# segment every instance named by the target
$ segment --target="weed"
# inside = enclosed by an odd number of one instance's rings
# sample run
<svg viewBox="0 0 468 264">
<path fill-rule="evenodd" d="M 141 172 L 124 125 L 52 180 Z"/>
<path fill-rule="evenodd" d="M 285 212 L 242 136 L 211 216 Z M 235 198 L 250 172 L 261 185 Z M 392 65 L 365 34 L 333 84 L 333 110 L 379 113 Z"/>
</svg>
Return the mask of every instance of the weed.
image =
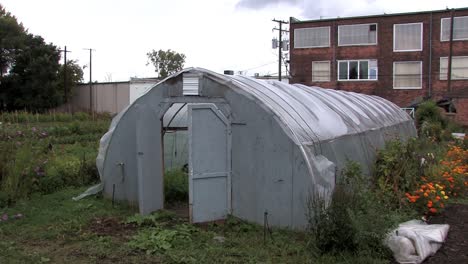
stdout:
<svg viewBox="0 0 468 264">
<path fill-rule="evenodd" d="M 191 241 L 191 237 L 192 233 L 198 232 L 198 229 L 190 225 L 183 224 L 174 227 L 174 229 L 163 229 L 159 227 L 152 227 L 142 230 L 129 241 L 128 244 L 131 248 L 144 251 L 148 254 L 163 253 L 168 250 L 174 247 L 174 243 L 179 243 L 182 241 Z"/>
<path fill-rule="evenodd" d="M 135 224 L 138 226 L 158 226 L 160 222 L 165 222 L 175 220 L 176 216 L 173 212 L 165 210 L 160 210 L 151 214 L 147 215 L 136 214 L 127 218 L 125 222 L 127 224 Z"/>
</svg>

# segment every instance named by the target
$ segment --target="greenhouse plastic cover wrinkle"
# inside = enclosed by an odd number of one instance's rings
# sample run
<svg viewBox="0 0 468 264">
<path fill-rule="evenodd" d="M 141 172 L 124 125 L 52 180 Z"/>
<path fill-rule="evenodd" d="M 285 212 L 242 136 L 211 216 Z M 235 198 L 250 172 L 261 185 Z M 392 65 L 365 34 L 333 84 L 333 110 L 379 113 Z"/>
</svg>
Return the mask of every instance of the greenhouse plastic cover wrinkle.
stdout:
<svg viewBox="0 0 468 264">
<path fill-rule="evenodd" d="M 422 221 L 418 220 L 412 220 L 401 224 L 400 224 L 398 228 L 391 232 L 388 237 L 386 243 L 389 248 L 393 251 L 395 260 L 400 263 L 413 263 L 418 264 L 424 261 L 428 257 L 434 255 L 442 245 L 446 238 L 449 230 L 449 224 L 439 224 L 429 225 Z"/>
</svg>

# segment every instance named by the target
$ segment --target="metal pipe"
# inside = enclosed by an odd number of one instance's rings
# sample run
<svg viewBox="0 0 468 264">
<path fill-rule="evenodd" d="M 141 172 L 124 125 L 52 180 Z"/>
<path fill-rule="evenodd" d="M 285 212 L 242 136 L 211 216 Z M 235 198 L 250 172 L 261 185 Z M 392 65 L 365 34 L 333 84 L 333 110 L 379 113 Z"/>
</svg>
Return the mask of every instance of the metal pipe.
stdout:
<svg viewBox="0 0 468 264">
<path fill-rule="evenodd" d="M 448 71 L 447 75 L 448 81 L 447 85 L 448 87 L 448 92 L 451 92 L 451 88 L 452 62 L 453 44 L 453 40 L 454 22 L 454 9 L 451 10 L 451 14 L 450 25 L 451 23 L 450 30 L 449 54 L 448 61 Z"/>
<path fill-rule="evenodd" d="M 433 14 L 431 11 L 430 15 L 430 19 L 429 38 L 429 60 L 428 79 L 428 98 L 431 98 L 432 96 L 432 44 L 433 18 Z"/>
</svg>

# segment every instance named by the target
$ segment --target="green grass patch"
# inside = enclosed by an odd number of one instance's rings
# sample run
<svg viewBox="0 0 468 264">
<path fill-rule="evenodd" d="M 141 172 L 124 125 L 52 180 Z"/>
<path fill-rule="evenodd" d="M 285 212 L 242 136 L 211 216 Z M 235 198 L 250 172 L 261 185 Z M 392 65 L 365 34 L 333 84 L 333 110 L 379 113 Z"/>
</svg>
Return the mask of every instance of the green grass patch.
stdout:
<svg viewBox="0 0 468 264">
<path fill-rule="evenodd" d="M 0 207 L 10 206 L 20 199 L 29 197 L 37 192 L 45 194 L 54 192 L 70 186 L 78 187 L 92 184 L 99 179 L 95 163 L 100 137 L 107 131 L 110 120 L 102 118 L 94 121 L 83 117 L 69 115 L 70 120 L 64 119 L 54 122 L 50 122 L 49 116 L 37 115 L 29 115 L 25 113 L 18 113 L 18 116 L 28 117 L 29 119 L 18 119 L 14 123 L 9 122 L 17 117 L 15 113 L 3 113 L 1 117 L 8 121 L 7 123 L 0 123 L 0 181 Z"/>
</svg>

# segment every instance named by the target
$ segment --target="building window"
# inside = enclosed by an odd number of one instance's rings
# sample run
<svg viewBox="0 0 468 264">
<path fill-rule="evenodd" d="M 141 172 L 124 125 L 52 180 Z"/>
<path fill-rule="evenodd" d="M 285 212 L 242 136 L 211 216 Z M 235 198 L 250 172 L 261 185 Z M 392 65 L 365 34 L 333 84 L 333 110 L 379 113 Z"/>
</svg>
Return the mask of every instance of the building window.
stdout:
<svg viewBox="0 0 468 264">
<path fill-rule="evenodd" d="M 409 24 L 394 24 L 394 51 L 398 51 L 402 52 L 407 51 L 422 51 L 422 37 L 423 39 L 422 30 L 422 23 L 411 23 Z"/>
<path fill-rule="evenodd" d="M 302 28 L 294 30 L 294 48 L 305 48 L 326 47 L 330 47 L 330 27 L 316 27 L 314 28 Z"/>
<path fill-rule="evenodd" d="M 452 57 L 452 64 L 451 79 L 454 80 L 464 79 L 468 79 L 468 57 L 463 57 L 459 56 L 461 57 Z M 441 57 L 440 60 L 440 80 L 447 80 L 448 74 L 448 57 Z"/>
<path fill-rule="evenodd" d="M 377 60 L 345 60 L 341 61 L 338 61 L 338 81 L 362 80 L 377 80 L 378 73 L 377 64 Z"/>
<path fill-rule="evenodd" d="M 415 62 L 394 62 L 393 85 L 394 89 L 418 89 L 422 88 L 422 62 L 417 61 Z"/>
<path fill-rule="evenodd" d="M 453 40 L 468 40 L 468 16 L 463 16 L 465 17 L 454 17 L 454 21 Z M 450 35 L 451 19 L 449 18 L 442 18 L 441 21 L 441 41 L 449 41 L 450 39 Z"/>
<path fill-rule="evenodd" d="M 344 25 L 338 27 L 338 46 L 357 45 L 373 45 L 377 44 L 377 24 L 357 24 L 355 25 Z"/>
<path fill-rule="evenodd" d="M 315 82 L 329 82 L 330 80 L 330 61 L 315 61 L 313 62 L 312 63 L 312 81 Z"/>
</svg>

